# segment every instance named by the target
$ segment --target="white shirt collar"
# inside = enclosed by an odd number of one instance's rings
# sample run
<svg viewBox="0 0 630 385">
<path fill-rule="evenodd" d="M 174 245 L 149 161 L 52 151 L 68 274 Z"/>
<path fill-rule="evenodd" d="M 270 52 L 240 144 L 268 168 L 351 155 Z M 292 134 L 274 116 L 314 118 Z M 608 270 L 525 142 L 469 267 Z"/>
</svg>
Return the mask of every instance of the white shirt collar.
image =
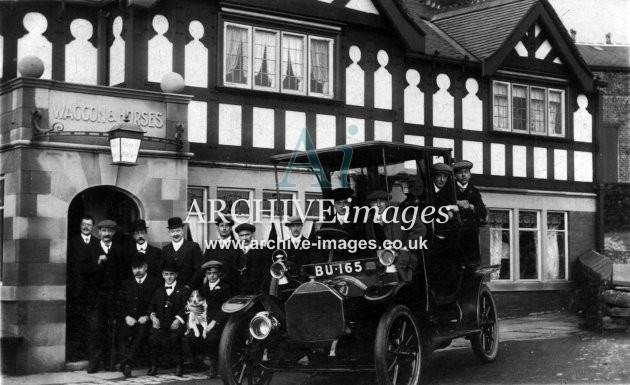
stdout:
<svg viewBox="0 0 630 385">
<path fill-rule="evenodd" d="M 136 243 L 137 250 L 140 251 L 146 251 L 148 245 L 146 241 L 141 245 Z"/>
<path fill-rule="evenodd" d="M 434 189 L 437 194 L 441 189 L 442 188 L 436 187 L 438 186 L 434 184 Z"/>
<path fill-rule="evenodd" d="M 147 276 L 147 274 L 146 274 L 141 278 L 140 279 L 139 283 L 137 277 L 136 279 L 136 283 L 137 282 L 140 284 L 142 284 L 146 278 Z"/>
<path fill-rule="evenodd" d="M 87 235 L 87 236 L 83 234 L 81 234 L 81 235 L 83 239 L 86 243 L 90 243 L 89 242 L 91 238 L 91 235 Z"/>
<path fill-rule="evenodd" d="M 457 185 L 463 190 L 465 190 L 467 188 L 468 184 L 468 183 L 464 185 L 462 184 L 458 181 L 457 180 Z"/>
<path fill-rule="evenodd" d="M 219 238 L 219 244 L 225 245 L 230 244 L 228 243 L 232 240 L 231 239 L 229 236 L 226 238 Z"/>
<path fill-rule="evenodd" d="M 208 282 L 209 286 L 209 287 L 211 291 L 215 289 L 215 287 L 219 284 L 220 280 L 219 278 L 218 280 L 213 283 L 212 282 Z"/>
<path fill-rule="evenodd" d="M 172 242 L 173 247 L 175 251 L 178 251 L 181 247 L 183 245 L 184 239 L 182 238 L 181 240 L 177 242 L 173 241 Z"/>
<path fill-rule="evenodd" d="M 301 242 L 302 236 L 301 234 L 296 237 L 291 234 L 290 235 L 290 239 L 295 242 Z"/>
<path fill-rule="evenodd" d="M 109 243 L 109 247 L 102 239 L 100 242 L 100 244 L 101 246 L 104 251 L 109 252 L 110 248 L 111 250 L 112 242 Z"/>
<path fill-rule="evenodd" d="M 173 290 L 174 289 L 177 283 L 176 279 L 171 285 L 170 283 L 170 285 L 165 282 L 164 287 L 171 286 L 172 286 Z"/>
<path fill-rule="evenodd" d="M 347 217 L 346 216 L 339 213 L 337 213 L 336 216 L 339 223 L 342 224 L 348 223 Z"/>
</svg>

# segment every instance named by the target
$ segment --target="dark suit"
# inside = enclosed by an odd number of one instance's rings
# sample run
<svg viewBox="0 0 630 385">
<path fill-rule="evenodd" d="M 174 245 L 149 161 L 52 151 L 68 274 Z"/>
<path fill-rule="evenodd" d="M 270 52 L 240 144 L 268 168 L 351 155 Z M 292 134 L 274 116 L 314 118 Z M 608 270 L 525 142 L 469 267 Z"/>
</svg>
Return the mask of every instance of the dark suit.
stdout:
<svg viewBox="0 0 630 385">
<path fill-rule="evenodd" d="M 174 250 L 172 242 L 162 248 L 162 259 L 164 263 L 170 260 L 174 260 L 179 268 L 177 281 L 184 285 L 191 285 L 196 272 L 200 271 L 202 263 L 202 257 L 201 250 L 198 244 L 192 241 L 184 240 L 180 248 L 176 251 Z"/>
<path fill-rule="evenodd" d="M 224 249 L 217 245 L 213 248 L 207 248 L 202 258 L 203 263 L 213 260 L 221 261 L 222 265 L 222 279 L 226 281 L 233 288 L 238 288 L 239 276 L 236 266 L 240 251 L 240 250 L 232 244 L 228 244 Z M 199 270 L 195 275 L 190 285 L 191 289 L 198 289 L 203 283 L 205 276 L 204 272 Z M 234 241 L 232 237 L 229 241 Z"/>
<path fill-rule="evenodd" d="M 68 274 L 67 285 L 68 331 L 67 329 L 68 359 L 71 361 L 82 359 L 87 348 L 88 334 L 86 329 L 88 309 L 89 304 L 86 299 L 93 298 L 96 288 L 91 285 L 93 275 L 91 261 L 98 260 L 98 255 L 99 239 L 91 235 L 88 245 L 85 243 L 81 235 L 78 234 L 71 237 L 68 242 L 67 255 Z"/>
<path fill-rule="evenodd" d="M 185 337 L 189 345 L 193 350 L 194 353 L 208 353 L 212 361 L 217 362 L 218 344 L 220 340 L 222 331 L 226 323 L 229 318 L 229 314 L 223 312 L 221 308 L 222 304 L 232 297 L 233 293 L 229 283 L 221 279 L 217 284 L 213 290 L 210 290 L 210 286 L 207 282 L 199 289 L 201 297 L 205 298 L 207 305 L 206 317 L 208 324 L 213 320 L 217 323 L 212 330 L 207 334 L 205 340 L 202 337 L 203 330 L 199 329 L 200 336 L 196 338 L 192 331 Z"/>
<path fill-rule="evenodd" d="M 119 324 L 118 344 L 118 348 L 124 359 L 129 364 L 134 365 L 136 356 L 140 348 L 145 344 L 151 325 L 150 320 L 143 324 L 136 322 L 133 326 L 129 326 L 125 319 L 128 315 L 138 321 L 140 317 L 149 315 L 148 310 L 154 295 L 157 289 L 162 286 L 162 280 L 147 274 L 142 284 L 138 283 L 135 277 L 123 281 L 118 295 L 117 308 L 117 316 Z"/>
<path fill-rule="evenodd" d="M 463 250 L 470 262 L 480 262 L 479 245 L 479 227 L 485 225 L 487 213 L 486 207 L 479 191 L 476 187 L 469 183 L 464 190 L 458 184 L 457 189 L 457 201 L 465 200 L 475 208 L 462 209 L 460 206 L 460 213 L 462 220 L 463 227 L 460 236 L 460 242 Z"/>
<path fill-rule="evenodd" d="M 284 240 L 284 245 L 288 246 L 283 249 L 287 254 L 288 261 L 294 263 L 297 269 L 304 265 L 315 263 L 319 263 L 326 262 L 326 260 L 315 248 L 316 244 L 312 243 L 311 247 L 307 248 L 303 248 L 302 245 L 309 240 L 301 234 L 295 244 L 291 238 Z"/>
<path fill-rule="evenodd" d="M 268 294 L 271 281 L 271 276 L 269 270 L 271 263 L 271 252 L 265 248 L 260 249 L 251 249 L 246 253 L 239 249 L 237 262 L 237 269 L 239 276 L 239 294 Z"/>
<path fill-rule="evenodd" d="M 185 322 L 182 324 L 175 330 L 170 329 L 172 323 L 178 317 L 185 321 L 185 307 L 187 300 L 187 291 L 178 281 L 170 295 L 167 295 L 166 290 L 163 286 L 157 288 L 154 295 L 148 310 L 149 314 L 155 314 L 160 323 L 159 329 L 151 328 L 149 338 L 150 356 L 152 365 L 157 365 L 159 357 L 168 351 L 177 364 L 182 362 L 182 353 L 181 338 L 185 330 Z"/>
<path fill-rule="evenodd" d="M 147 273 L 154 277 L 162 278 L 161 277 L 163 263 L 162 258 L 162 251 L 160 248 L 147 244 L 147 248 L 143 253 L 146 259 L 148 267 Z M 134 242 L 127 246 L 126 254 L 127 256 L 125 260 L 124 267 L 121 268 L 123 272 L 126 268 L 130 275 L 124 274 L 125 279 L 132 277 L 131 267 L 131 263 L 135 255 L 139 252 L 137 248 L 137 244 Z"/>
</svg>

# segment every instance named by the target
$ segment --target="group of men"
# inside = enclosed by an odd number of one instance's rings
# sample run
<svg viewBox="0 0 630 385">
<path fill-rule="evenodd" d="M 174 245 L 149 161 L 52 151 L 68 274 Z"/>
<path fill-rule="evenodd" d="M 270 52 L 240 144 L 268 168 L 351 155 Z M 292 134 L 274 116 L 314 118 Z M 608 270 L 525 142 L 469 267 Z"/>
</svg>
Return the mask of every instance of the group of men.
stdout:
<svg viewBox="0 0 630 385">
<path fill-rule="evenodd" d="M 176 366 L 176 375 L 182 375 L 184 358 L 207 354 L 210 359 L 210 377 L 216 376 L 218 342 L 227 316 L 221 310 L 221 304 L 235 294 L 256 294 L 268 292 L 270 285 L 271 249 L 250 247 L 257 227 L 243 222 L 234 228 L 232 217 L 219 215 L 215 219 L 219 238 L 214 247 L 208 248 L 203 255 L 198 244 L 184 239 L 184 225 L 181 218 L 170 218 L 166 226 L 172 241 L 161 249 L 148 244 L 145 220 L 136 220 L 132 227 L 134 244 L 123 245 L 112 241 L 117 225 L 109 219 L 97 224 L 99 239 L 92 235 L 95 220 L 87 214 L 81 220 L 81 233 L 70 240 L 68 249 L 69 279 L 68 296 L 70 345 L 88 341 L 89 363 L 88 373 L 99 371 L 102 360 L 106 364 L 115 361 L 108 358 L 107 342 L 114 339 L 112 325 L 116 324 L 117 350 L 121 358 L 120 369 L 128 377 L 146 346 L 150 367 L 148 375 L 156 375 L 161 356 L 170 354 Z M 380 245 L 386 240 L 400 240 L 403 246 L 399 249 L 396 264 L 401 279 L 410 280 L 418 265 L 417 252 L 406 247 L 408 240 L 418 239 L 427 233 L 427 227 L 417 219 L 412 227 L 403 229 L 409 221 L 387 217 L 391 198 L 387 191 L 375 190 L 368 193 L 365 204 L 377 208 L 366 223 L 355 223 L 347 216 L 354 191 L 348 188 L 333 189 L 334 213 L 323 226 L 342 230 L 352 238 L 374 239 Z M 448 206 L 451 213 L 457 213 L 466 227 L 460 234 L 462 247 L 469 256 L 479 257 L 478 227 L 486 218 L 486 209 L 479 192 L 470 182 L 471 161 L 460 161 L 451 166 L 441 163 L 432 165 L 435 206 Z M 299 245 L 306 239 L 302 234 L 303 222 L 294 216 L 287 222 L 293 247 L 288 253 L 296 265 L 327 261 L 326 256 L 316 252 L 303 250 Z M 188 297 L 194 289 L 206 300 L 208 326 L 201 333 L 187 332 L 186 312 Z M 456 205 L 446 185 L 452 174 L 457 182 Z M 410 191 L 408 204 L 420 204 L 420 192 Z M 240 245 L 235 243 L 234 232 L 239 236 Z M 87 323 L 87 334 L 83 332 Z M 415 193 L 416 199 L 409 199 Z"/>
</svg>

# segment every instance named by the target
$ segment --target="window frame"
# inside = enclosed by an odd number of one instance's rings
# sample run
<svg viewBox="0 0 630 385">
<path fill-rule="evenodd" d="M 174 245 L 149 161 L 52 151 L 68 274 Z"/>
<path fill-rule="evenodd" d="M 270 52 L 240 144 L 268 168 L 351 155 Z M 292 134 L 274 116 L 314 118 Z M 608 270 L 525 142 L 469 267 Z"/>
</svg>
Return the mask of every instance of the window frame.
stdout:
<svg viewBox="0 0 630 385">
<path fill-rule="evenodd" d="M 509 83 L 510 94 L 509 105 L 509 109 L 511 118 L 509 122 L 510 124 L 510 131 L 512 132 L 529 134 L 529 121 L 530 101 L 530 97 L 529 86 L 525 84 L 519 83 Z M 513 102 L 514 94 L 513 87 L 521 87 L 525 88 L 525 98 L 526 102 L 525 111 L 525 125 L 526 129 L 522 130 L 513 128 L 514 124 L 514 109 Z"/>
<path fill-rule="evenodd" d="M 547 111 L 546 115 L 547 123 L 547 131 L 549 136 L 556 137 L 566 137 L 566 120 L 565 107 L 566 103 L 565 100 L 566 96 L 566 91 L 562 89 L 548 88 L 547 91 Z M 561 96 L 560 99 L 560 111 L 562 115 L 561 120 L 561 124 L 562 130 L 561 134 L 557 134 L 552 132 L 552 128 L 550 126 L 550 121 L 549 117 L 550 111 L 549 104 L 550 106 L 550 98 L 549 96 L 551 92 L 559 92 Z"/>
<path fill-rule="evenodd" d="M 307 95 L 308 86 L 307 81 L 307 73 L 309 73 L 309 64 L 307 61 L 307 51 L 311 48 L 308 44 L 308 35 L 304 34 L 287 31 L 281 31 L 280 52 L 280 64 L 279 68 L 280 76 L 279 80 L 280 92 L 285 94 L 302 95 Z M 284 82 L 282 70 L 283 63 L 282 62 L 282 55 L 284 48 L 284 37 L 288 35 L 302 38 L 304 50 L 302 52 L 303 73 L 302 75 L 303 91 L 295 90 L 288 88 L 284 88 L 282 84 Z"/>
<path fill-rule="evenodd" d="M 245 84 L 230 82 L 227 81 L 227 73 L 226 69 L 227 59 L 225 52 L 227 45 L 227 33 L 226 33 L 228 26 L 232 26 L 247 29 L 247 37 L 249 45 L 249 52 L 253 53 L 252 45 L 253 43 L 253 35 L 252 31 L 253 27 L 250 25 L 242 24 L 229 21 L 223 21 L 223 35 L 222 42 L 223 40 L 222 55 L 222 81 L 225 86 L 238 88 L 249 89 L 252 87 L 252 70 L 253 58 L 251 54 L 248 55 L 248 61 L 247 80 Z"/>
<path fill-rule="evenodd" d="M 203 215 L 206 219 L 208 215 L 208 189 L 206 186 L 188 185 L 187 188 L 187 202 L 188 200 L 188 195 L 190 190 L 201 190 L 202 196 L 202 202 L 197 202 L 198 206 Z M 209 228 L 206 221 L 202 221 L 194 224 L 197 226 L 201 226 L 201 239 L 199 240 L 193 239 L 194 242 L 198 243 L 201 247 L 203 249 L 207 239 L 209 235 Z M 193 235 L 192 224 L 188 222 L 188 230 L 192 238 Z M 191 206 L 186 209 L 190 210 Z M 194 216 L 190 217 L 193 218 Z"/>
<path fill-rule="evenodd" d="M 512 282 L 516 281 L 515 279 L 514 248 L 514 218 L 513 220 L 514 213 L 514 209 L 496 208 L 488 208 L 488 214 L 491 211 L 500 211 L 508 213 L 508 229 L 500 229 L 496 228 L 488 227 L 489 231 L 489 235 L 492 237 L 492 231 L 500 231 L 502 232 L 507 230 L 509 239 L 509 264 L 510 262 L 509 278 L 505 279 L 492 279 L 492 281 L 497 282 Z M 491 237 L 488 245 L 491 247 L 492 241 Z"/>
<path fill-rule="evenodd" d="M 263 200 L 262 204 L 264 209 L 265 198 L 265 194 L 270 194 L 274 195 L 278 192 L 280 195 L 287 194 L 291 195 L 291 199 L 294 201 L 297 201 L 297 191 L 293 190 L 280 190 L 278 191 L 274 189 L 263 189 L 261 193 L 261 199 Z M 281 220 L 284 220 L 283 215 L 284 217 L 285 213 L 281 212 L 280 207 L 276 206 L 276 209 L 274 215 L 277 219 L 279 216 Z M 271 216 L 265 208 L 262 213 L 262 218 L 268 218 Z M 288 215 L 288 217 L 295 215 L 296 210 L 293 203 L 290 206 L 291 211 L 291 215 Z"/>
<path fill-rule="evenodd" d="M 214 191 L 215 195 L 215 199 L 220 199 L 219 195 L 219 191 L 226 190 L 232 192 L 243 192 L 249 194 L 247 199 L 248 203 L 248 214 L 236 214 L 235 216 L 238 218 L 249 218 L 252 216 L 252 212 L 254 195 L 254 190 L 245 188 L 239 188 L 220 186 Z M 227 211 L 227 214 L 231 215 L 231 207 L 226 207 Z"/>
<path fill-rule="evenodd" d="M 512 124 L 511 125 L 512 117 L 511 100 L 512 88 L 510 82 L 498 81 L 494 81 L 492 89 L 493 89 L 492 96 L 492 106 L 493 116 L 492 120 L 493 124 L 493 128 L 495 131 L 510 132 Z M 494 125 L 494 110 L 495 102 L 494 95 L 495 97 L 494 88 L 494 83 L 505 85 L 507 92 L 506 96 L 507 100 L 507 116 L 506 118 L 509 125 L 505 128 L 496 128 Z"/>
<path fill-rule="evenodd" d="M 564 223 L 565 225 L 563 230 L 551 230 L 551 231 L 560 233 L 560 232 L 564 233 L 564 274 L 565 278 L 554 278 L 544 279 L 544 281 L 559 282 L 569 281 L 569 245 L 568 241 L 569 235 L 569 230 L 568 211 L 549 210 L 545 210 L 545 242 L 547 242 L 547 236 L 550 231 L 548 227 L 548 220 L 549 214 L 563 214 L 564 218 Z M 545 253 L 545 266 L 544 273 L 547 274 L 547 261 L 548 257 Z M 548 247 L 545 247 L 545 250 L 548 250 Z"/>
<path fill-rule="evenodd" d="M 270 91 L 275 92 L 279 92 L 280 82 L 280 73 L 279 68 L 277 64 L 281 58 L 281 40 L 279 31 L 268 28 L 252 26 L 252 56 L 251 79 L 252 89 L 257 90 Z M 266 32 L 275 34 L 276 47 L 276 51 L 274 59 L 276 64 L 274 68 L 274 74 L 276 81 L 276 85 L 272 87 L 267 87 L 254 84 L 256 75 L 254 66 L 255 60 L 255 47 L 255 39 L 257 30 L 258 31 Z"/>
<path fill-rule="evenodd" d="M 325 98 L 333 98 L 334 94 L 334 51 L 335 53 L 334 44 L 334 39 L 330 38 L 322 37 L 318 36 L 308 35 L 308 51 L 307 55 L 308 69 L 307 78 L 308 94 L 314 96 Z M 311 90 L 310 73 L 311 75 L 312 65 L 311 57 L 312 53 L 311 48 L 311 40 L 320 40 L 328 42 L 328 76 L 329 88 L 330 92 L 328 94 L 316 92 Z"/>
</svg>

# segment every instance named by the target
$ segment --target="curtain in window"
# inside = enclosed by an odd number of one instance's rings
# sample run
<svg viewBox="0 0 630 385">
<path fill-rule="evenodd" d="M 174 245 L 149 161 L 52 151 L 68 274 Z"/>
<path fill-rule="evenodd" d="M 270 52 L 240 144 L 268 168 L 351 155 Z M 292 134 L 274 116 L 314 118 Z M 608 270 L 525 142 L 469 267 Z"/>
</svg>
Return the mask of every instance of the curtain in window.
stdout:
<svg viewBox="0 0 630 385">
<path fill-rule="evenodd" d="M 509 128 L 508 123 L 508 90 L 506 84 L 494 83 L 493 88 L 494 101 L 493 106 L 494 128 L 497 129 L 505 129 Z"/>
<path fill-rule="evenodd" d="M 547 226 L 546 259 L 546 279 L 557 279 L 564 278 L 564 260 L 565 256 L 564 233 L 564 213 L 548 213 L 547 220 Z"/>
<path fill-rule="evenodd" d="M 527 130 L 527 87 L 519 86 L 512 86 L 512 102 L 513 124 L 513 130 Z"/>
<path fill-rule="evenodd" d="M 550 133 L 562 135 L 562 114 L 561 105 L 562 107 L 561 98 L 562 93 L 550 91 L 549 94 L 549 127 Z"/>
<path fill-rule="evenodd" d="M 328 82 L 329 67 L 328 69 L 329 61 L 328 55 L 329 41 L 316 40 L 314 39 L 310 41 L 311 67 L 311 72 L 310 76 L 311 82 L 311 91 L 321 93 L 328 94 L 329 80 Z"/>
<path fill-rule="evenodd" d="M 530 106 L 530 121 L 531 131 L 537 133 L 542 133 L 546 132 L 545 123 L 545 102 L 546 98 L 544 89 L 535 88 L 531 88 L 530 93 L 531 97 Z"/>
<path fill-rule="evenodd" d="M 303 91 L 303 70 L 304 40 L 302 37 L 289 35 L 283 35 L 282 48 L 282 52 L 283 76 L 282 85 L 284 89 Z"/>
<path fill-rule="evenodd" d="M 500 264 L 501 266 L 499 270 L 491 274 L 491 279 L 510 279 L 510 234 L 509 212 L 501 210 L 491 210 L 488 217 L 488 222 L 490 229 L 490 262 L 492 265 L 496 264 Z"/>
<path fill-rule="evenodd" d="M 236 83 L 247 84 L 247 79 L 248 64 L 247 55 L 247 29 L 234 26 L 228 25 L 226 29 L 225 66 L 226 81 Z"/>
<path fill-rule="evenodd" d="M 273 87 L 275 84 L 275 56 L 276 34 L 272 32 L 260 31 L 256 31 L 254 39 L 254 71 L 255 75 L 254 80 L 256 86 Z"/>
<path fill-rule="evenodd" d="M 536 212 L 531 212 L 521 211 L 519 214 L 519 256 L 520 278 L 523 279 L 538 279 L 538 255 L 539 249 L 538 244 L 539 240 L 538 235 L 538 221 Z"/>
</svg>

